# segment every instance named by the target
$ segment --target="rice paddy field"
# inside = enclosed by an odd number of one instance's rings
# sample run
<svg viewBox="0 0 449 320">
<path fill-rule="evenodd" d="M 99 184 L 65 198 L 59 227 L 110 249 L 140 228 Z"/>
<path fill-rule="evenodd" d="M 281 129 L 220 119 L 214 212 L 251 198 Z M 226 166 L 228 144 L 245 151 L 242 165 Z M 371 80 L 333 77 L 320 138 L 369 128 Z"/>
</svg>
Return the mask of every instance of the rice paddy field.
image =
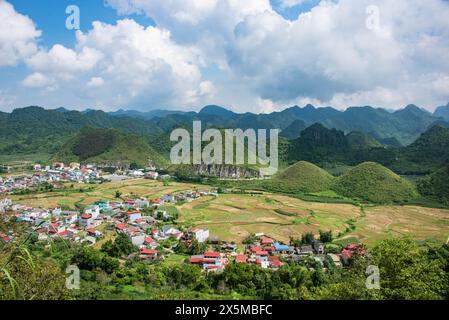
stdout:
<svg viewBox="0 0 449 320">
<path fill-rule="evenodd" d="M 255 233 L 264 233 L 281 241 L 288 242 L 290 237 L 299 237 L 306 232 L 318 234 L 319 230 L 332 230 L 335 235 L 339 235 L 337 241 L 342 242 L 361 242 L 371 245 L 390 236 L 409 236 L 417 240 L 428 240 L 445 243 L 449 235 L 449 210 L 410 206 L 369 206 L 361 207 L 349 204 L 309 202 L 278 194 L 262 193 L 257 195 L 243 194 L 222 194 L 218 197 L 205 197 L 177 206 L 180 216 L 179 223 L 201 227 L 210 229 L 211 234 L 223 240 L 239 243 L 249 235 Z M 39 194 L 11 196 L 15 202 L 26 204 L 37 207 L 47 207 L 58 205 L 73 207 L 78 204 L 87 206 L 100 199 L 113 199 L 117 190 L 121 192 L 123 196 L 134 195 L 152 198 L 185 190 L 204 189 L 204 186 L 171 182 L 168 186 L 158 181 L 139 179 L 96 185 L 75 185 L 74 189 Z"/>
</svg>

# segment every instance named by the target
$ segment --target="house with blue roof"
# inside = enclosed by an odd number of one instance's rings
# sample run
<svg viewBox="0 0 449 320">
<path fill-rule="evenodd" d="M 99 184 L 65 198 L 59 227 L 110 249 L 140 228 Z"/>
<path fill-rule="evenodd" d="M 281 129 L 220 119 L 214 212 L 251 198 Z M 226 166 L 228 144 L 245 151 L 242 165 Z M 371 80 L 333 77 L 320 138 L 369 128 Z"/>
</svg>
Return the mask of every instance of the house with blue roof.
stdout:
<svg viewBox="0 0 449 320">
<path fill-rule="evenodd" d="M 282 244 L 278 243 L 276 243 L 273 245 L 276 251 L 276 252 L 281 253 L 289 253 L 291 250 L 289 246 L 287 245 Z"/>
</svg>

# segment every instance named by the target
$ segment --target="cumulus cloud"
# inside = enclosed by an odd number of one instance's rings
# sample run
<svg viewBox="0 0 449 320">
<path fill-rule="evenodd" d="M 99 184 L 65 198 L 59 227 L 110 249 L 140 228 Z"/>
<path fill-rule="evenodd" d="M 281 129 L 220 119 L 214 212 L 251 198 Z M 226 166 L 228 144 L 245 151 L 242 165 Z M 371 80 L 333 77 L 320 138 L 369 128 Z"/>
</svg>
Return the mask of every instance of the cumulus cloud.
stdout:
<svg viewBox="0 0 449 320">
<path fill-rule="evenodd" d="M 202 104 L 218 103 L 233 107 L 239 111 L 260 111 L 279 110 L 284 106 L 309 102 L 321 105 L 333 105 L 340 108 L 367 104 L 396 108 L 413 103 L 429 108 L 449 102 L 449 4 L 442 0 L 357 0 L 323 0 L 309 11 L 301 14 L 294 20 L 287 19 L 274 9 L 269 0 L 152 0 L 106 0 L 106 4 L 116 9 L 119 14 L 145 14 L 156 22 L 156 26 L 144 27 L 133 20 L 124 18 L 113 25 L 95 21 L 90 31 L 78 32 L 74 50 L 58 44 L 49 49 L 26 50 L 9 64 L 24 59 L 32 72 L 22 83 L 28 86 L 57 88 L 56 92 L 73 92 L 76 97 L 111 107 L 126 106 L 145 108 L 156 107 L 198 107 Z M 32 46 L 39 34 L 31 20 L 16 13 L 10 5 L 6 5 L 10 16 L 36 32 L 22 41 Z M 278 0 L 277 4 L 284 8 L 303 4 L 304 0 Z M 0 56 L 10 49 L 0 41 Z"/>
<path fill-rule="evenodd" d="M 201 56 L 195 47 L 181 46 L 172 41 L 170 31 L 150 26 L 145 28 L 131 19 L 118 20 L 116 25 L 94 22 L 91 30 L 84 33 L 78 31 L 75 49 L 70 49 L 58 44 L 47 50 L 42 49 L 26 60 L 27 64 L 34 72 L 23 81 L 24 86 L 39 88 L 52 84 L 59 92 L 70 91 L 79 97 L 112 108 L 129 105 L 137 108 L 169 106 L 192 106 L 202 99 L 207 101 L 216 91 L 211 81 L 203 81 L 199 65 L 201 65 Z"/>
<path fill-rule="evenodd" d="M 28 65 L 32 70 L 51 72 L 62 72 L 66 73 L 91 70 L 102 58 L 103 54 L 99 51 L 95 49 L 87 47 L 83 47 L 77 52 L 71 49 L 70 49 L 58 44 L 52 47 L 48 52 L 44 51 L 39 52 L 27 60 Z"/>
<path fill-rule="evenodd" d="M 23 85 L 27 87 L 36 88 L 40 88 L 49 85 L 50 81 L 50 79 L 42 73 L 36 72 L 26 77 L 22 82 Z"/>
<path fill-rule="evenodd" d="M 227 45 L 233 40 L 235 26 L 249 16 L 267 11 L 272 10 L 269 0 L 247 0 L 243 1 L 229 0 L 181 0 L 159 1 L 125 0 L 106 0 L 105 2 L 110 6 L 114 8 L 121 14 L 142 13 L 152 18 L 156 23 L 158 27 L 170 30 L 173 38 L 178 44 L 189 45 L 193 44 L 201 50 L 207 58 L 208 62 L 213 62 L 225 69 Z"/>
<path fill-rule="evenodd" d="M 444 80 L 437 80 L 440 76 L 449 74 L 448 61 L 442 57 L 449 55 L 449 5 L 439 0 L 432 0 L 425 3 L 418 1 L 376 1 L 379 17 L 379 25 L 374 28 L 368 28 L 366 23 L 370 13 L 366 9 L 374 2 L 361 0 L 356 2 L 346 0 L 336 1 L 322 1 L 320 5 L 291 22 L 287 21 L 276 13 L 270 12 L 248 17 L 236 27 L 236 38 L 229 56 L 230 67 L 242 77 L 249 77 L 252 89 L 264 99 L 271 99 L 275 101 L 291 101 L 305 96 L 325 103 L 340 101 L 342 97 L 353 97 L 344 101 L 361 101 L 363 96 L 372 97 L 366 103 L 371 104 L 376 102 L 398 108 L 407 103 L 424 102 L 426 106 L 441 103 L 449 99 L 448 93 L 439 92 L 420 82 L 427 77 L 435 78 L 436 84 L 444 84 Z M 440 75 L 434 76 L 437 71 Z"/>
<path fill-rule="evenodd" d="M 91 88 L 100 87 L 104 85 L 104 79 L 100 77 L 92 77 L 87 84 L 87 86 Z"/>
<path fill-rule="evenodd" d="M 14 103 L 16 102 L 16 98 L 15 96 L 0 90 L 0 108 L 1 110 L 5 109 L 9 109 L 13 107 Z"/>
<path fill-rule="evenodd" d="M 41 31 L 37 30 L 32 20 L 29 18 L 16 12 L 13 6 L 4 0 L 0 0 L 0 67 L 17 65 L 21 60 L 26 58 L 33 54 L 37 51 L 37 39 L 41 36 Z"/>
<path fill-rule="evenodd" d="M 152 17 L 158 25 L 171 31 L 175 40 L 182 44 L 194 45 L 201 51 L 206 65 L 216 63 L 221 69 L 224 77 L 231 78 L 247 89 L 247 101 L 252 100 L 264 110 L 268 105 L 259 101 L 272 101 L 274 105 L 307 100 L 324 103 L 355 103 L 366 100 L 397 108 L 409 103 L 421 101 L 428 106 L 449 100 L 449 94 L 445 92 L 446 78 L 449 73 L 449 34 L 449 5 L 441 0 L 432 0 L 424 2 L 417 0 L 367 0 L 353 1 L 349 0 L 329 1 L 325 0 L 293 21 L 287 20 L 273 9 L 268 0 L 256 0 L 237 2 L 232 0 L 216 1 L 176 1 L 107 0 L 108 4 L 123 14 L 142 13 Z M 286 8 L 302 4 L 304 0 L 280 0 L 280 6 Z M 217 83 L 219 92 L 228 90 L 221 78 Z M 421 85 L 420 80 L 431 77 L 434 85 Z"/>
</svg>

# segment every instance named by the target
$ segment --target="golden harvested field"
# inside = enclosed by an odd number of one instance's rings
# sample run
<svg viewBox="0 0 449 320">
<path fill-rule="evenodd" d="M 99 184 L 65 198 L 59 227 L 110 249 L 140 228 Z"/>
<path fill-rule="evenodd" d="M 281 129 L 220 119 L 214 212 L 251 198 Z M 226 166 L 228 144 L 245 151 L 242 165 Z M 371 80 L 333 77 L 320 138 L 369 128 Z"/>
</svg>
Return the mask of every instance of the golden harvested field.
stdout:
<svg viewBox="0 0 449 320">
<path fill-rule="evenodd" d="M 213 234 L 224 240 L 240 242 L 251 233 L 262 232 L 270 236 L 283 241 L 288 241 L 290 236 L 300 237 L 302 233 L 310 231 L 316 233 L 320 230 L 333 230 L 337 232 L 346 229 L 345 221 L 360 216 L 360 209 L 354 206 L 343 204 L 333 204 L 311 203 L 290 197 L 268 194 L 252 196 L 248 195 L 222 195 L 217 198 L 205 198 L 193 203 L 185 204 L 179 208 L 181 215 L 181 222 L 189 223 L 209 228 Z"/>
<path fill-rule="evenodd" d="M 258 195 L 227 194 L 217 197 L 206 197 L 178 206 L 180 214 L 179 223 L 209 228 L 212 234 L 223 240 L 240 242 L 251 233 L 262 233 L 288 243 L 290 236 L 299 237 L 306 232 L 318 234 L 319 230 L 332 230 L 335 235 L 342 233 L 341 239 L 350 238 L 359 240 L 369 245 L 391 236 L 408 235 L 417 240 L 432 240 L 444 243 L 449 235 L 449 210 L 427 208 L 414 206 L 377 206 L 365 207 L 364 211 L 355 205 L 311 202 L 276 194 L 265 193 Z M 12 199 L 16 202 L 38 207 L 47 207 L 63 204 L 73 208 L 76 204 L 89 205 L 100 199 L 113 199 L 117 190 L 125 197 L 132 194 L 152 198 L 184 190 L 201 189 L 206 187 L 173 182 L 166 186 L 158 181 L 139 179 L 130 180 L 99 185 L 76 185 L 75 189 L 84 188 L 84 192 L 72 191 L 53 192 L 35 195 L 12 196 Z"/>
<path fill-rule="evenodd" d="M 383 206 L 379 207 L 365 208 L 367 216 L 361 219 L 357 224 L 357 229 L 353 234 L 357 236 L 361 241 L 374 242 L 384 239 L 386 235 L 399 236 L 403 236 L 408 235 L 415 239 L 423 240 L 430 239 L 440 242 L 444 242 L 448 239 L 449 233 L 449 211 L 440 209 L 428 208 L 413 206 Z"/>
<path fill-rule="evenodd" d="M 161 182 L 152 180 L 136 179 L 118 182 L 110 183 L 106 183 L 99 185 L 75 185 L 75 190 L 69 190 L 49 192 L 40 194 L 24 195 L 19 195 L 11 196 L 11 199 L 16 202 L 36 207 L 46 208 L 57 205 L 65 205 L 74 208 L 76 204 L 85 205 L 89 205 L 101 199 L 112 200 L 114 199 L 116 191 L 121 191 L 123 198 L 132 194 L 144 197 L 155 197 L 175 192 L 192 189 L 195 186 L 188 184 L 171 183 L 167 187 Z M 79 192 L 79 189 L 83 189 L 85 192 Z M 67 183 L 67 186 L 72 185 Z"/>
</svg>

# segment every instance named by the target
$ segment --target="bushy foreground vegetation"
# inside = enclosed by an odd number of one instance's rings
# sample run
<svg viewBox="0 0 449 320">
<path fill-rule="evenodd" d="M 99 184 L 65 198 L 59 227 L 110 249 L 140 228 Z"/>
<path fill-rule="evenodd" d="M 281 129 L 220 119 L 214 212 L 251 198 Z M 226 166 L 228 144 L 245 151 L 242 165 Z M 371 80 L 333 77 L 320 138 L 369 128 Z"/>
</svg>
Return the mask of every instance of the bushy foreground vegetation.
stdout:
<svg viewBox="0 0 449 320">
<path fill-rule="evenodd" d="M 232 261 L 223 273 L 206 274 L 198 267 L 187 263 L 170 265 L 165 263 L 148 264 L 137 260 L 124 262 L 120 257 L 131 252 L 129 243 L 118 237 L 117 243 L 108 243 L 102 250 L 57 240 L 47 247 L 33 242 L 32 238 L 19 246 L 15 244 L 0 248 L 0 298 L 5 299 L 449 299 L 449 246 L 433 247 L 422 245 L 407 239 L 391 239 L 383 241 L 369 251 L 368 258 L 354 258 L 347 269 L 339 269 L 325 262 L 326 270 L 313 260 L 302 263 L 286 264 L 277 271 L 260 269 L 257 265 L 236 264 Z M 80 290 L 66 290 L 64 284 L 65 275 L 62 270 L 73 264 L 81 268 L 81 283 Z M 380 289 L 366 289 L 367 265 L 379 266 L 380 273 Z"/>
</svg>

